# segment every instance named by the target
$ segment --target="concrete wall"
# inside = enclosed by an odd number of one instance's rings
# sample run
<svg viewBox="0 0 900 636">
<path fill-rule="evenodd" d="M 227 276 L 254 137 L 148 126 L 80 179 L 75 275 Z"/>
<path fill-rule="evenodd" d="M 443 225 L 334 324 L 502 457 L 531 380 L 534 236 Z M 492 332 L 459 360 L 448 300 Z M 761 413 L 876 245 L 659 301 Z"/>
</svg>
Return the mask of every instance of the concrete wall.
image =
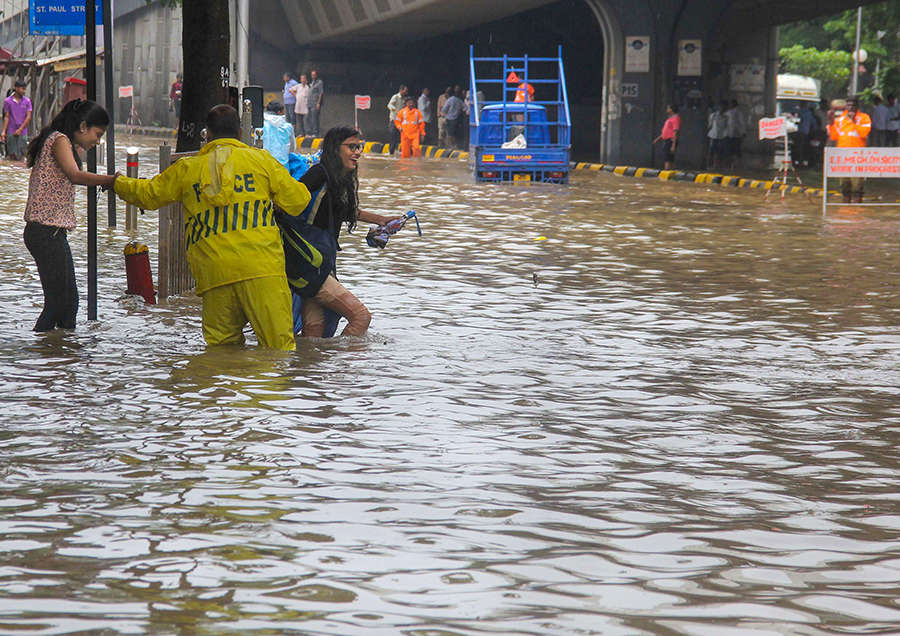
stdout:
<svg viewBox="0 0 900 636">
<path fill-rule="evenodd" d="M 135 106 L 138 111 L 143 125 L 176 127 L 175 114 L 168 110 L 170 85 L 175 79 L 177 73 L 182 71 L 182 21 L 180 8 L 169 9 L 157 4 L 149 6 L 135 0 L 124 0 L 116 3 L 116 19 L 114 35 L 114 83 L 117 90 L 119 86 L 134 85 Z M 117 102 L 116 117 L 117 122 L 125 122 L 129 117 L 130 99 L 122 99 Z M 103 77 L 98 70 L 98 78 Z"/>
<path fill-rule="evenodd" d="M 613 159 L 615 163 L 662 167 L 662 145 L 650 146 L 661 130 L 667 102 L 679 104 L 682 124 L 676 165 L 686 168 L 701 168 L 705 167 L 707 142 L 706 131 L 709 105 L 723 99 L 737 99 L 751 126 L 743 147 L 747 164 L 762 165 L 767 161 L 768 148 L 755 141 L 755 127 L 759 117 L 770 111 L 769 102 L 774 106 L 774 84 L 777 43 L 772 27 L 750 32 L 718 30 L 726 19 L 731 3 L 727 0 L 711 0 L 707 3 L 663 3 L 651 9 L 650 3 L 639 3 L 628 0 L 604 0 L 619 22 L 623 36 L 649 36 L 651 49 L 649 70 L 645 72 L 625 72 L 624 66 L 613 70 L 613 92 L 610 97 L 610 118 L 620 129 L 622 141 Z M 766 87 L 760 92 L 733 90 L 730 84 L 730 69 L 735 64 L 757 64 L 765 67 Z M 702 44 L 702 76 L 678 75 L 678 44 L 680 40 L 700 40 Z"/>
</svg>

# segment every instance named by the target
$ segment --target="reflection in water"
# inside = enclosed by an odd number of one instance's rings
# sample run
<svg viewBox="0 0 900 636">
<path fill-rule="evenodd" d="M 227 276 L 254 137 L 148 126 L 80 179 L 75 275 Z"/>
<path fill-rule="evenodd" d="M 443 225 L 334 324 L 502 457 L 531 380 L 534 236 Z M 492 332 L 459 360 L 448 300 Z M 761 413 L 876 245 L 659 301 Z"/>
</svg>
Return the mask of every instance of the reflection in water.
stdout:
<svg viewBox="0 0 900 636">
<path fill-rule="evenodd" d="M 0 284 L 0 375 L 4 388 L 0 476 L 0 633 L 404 633 L 408 634 L 725 633 L 730 627 L 773 633 L 893 632 L 900 623 L 896 600 L 900 523 L 896 508 L 898 408 L 898 296 L 900 210 L 830 211 L 827 218 L 802 198 L 765 202 L 759 193 L 575 173 L 571 186 L 523 187 L 472 184 L 464 164 L 442 161 L 396 163 L 372 157 L 365 164 L 361 187 L 364 205 L 381 212 L 418 211 L 425 236 L 402 232 L 382 251 L 364 246 L 364 228 L 343 242 L 342 279 L 374 312 L 368 339 L 303 341 L 293 355 L 247 347 L 206 350 L 200 336 L 198 299 L 189 296 L 155 307 L 125 296 L 123 245 L 136 237 L 155 250 L 155 213 L 140 217 L 138 234 L 100 227 L 99 322 L 85 323 L 85 225 L 71 235 L 83 301 L 78 330 L 37 335 L 30 331 L 41 305 L 39 279 L 21 238 L 28 172 L 0 165 L 7 193 L 0 215 L 4 277 Z"/>
</svg>

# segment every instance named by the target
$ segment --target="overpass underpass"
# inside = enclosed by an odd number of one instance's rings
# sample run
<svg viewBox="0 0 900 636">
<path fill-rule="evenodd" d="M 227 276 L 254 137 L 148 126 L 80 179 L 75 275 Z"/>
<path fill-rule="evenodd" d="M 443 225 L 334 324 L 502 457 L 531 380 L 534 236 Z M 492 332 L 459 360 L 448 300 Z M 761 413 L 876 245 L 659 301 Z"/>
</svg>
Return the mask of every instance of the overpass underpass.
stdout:
<svg viewBox="0 0 900 636">
<path fill-rule="evenodd" d="M 323 125 L 354 120 L 350 96 L 356 93 L 373 95 L 373 111 L 360 113 L 360 123 L 368 138 L 386 140 L 388 132 L 385 104 L 400 82 L 409 85 L 413 93 L 428 85 L 434 98 L 448 85 L 467 86 L 468 44 L 474 44 L 477 55 L 547 55 L 563 45 L 573 122 L 573 156 L 588 160 L 648 165 L 662 161 L 651 144 L 662 123 L 666 103 L 673 101 L 682 106 L 683 132 L 681 166 L 699 166 L 703 157 L 707 103 L 726 97 L 738 99 L 743 110 L 755 118 L 773 113 L 777 52 L 776 25 L 835 12 L 861 4 L 856 0 L 801 0 L 785 5 L 775 0 L 557 0 L 463 1 L 451 3 L 421 0 L 258 0 L 252 3 L 250 55 L 251 82 L 277 89 L 283 70 L 306 70 L 316 66 L 325 80 L 327 97 Z M 684 42 L 699 42 L 700 74 L 683 74 L 678 57 Z M 644 66 L 626 65 L 626 40 L 629 36 L 640 37 L 650 49 Z M 765 83 L 751 87 L 735 87 L 730 70 L 737 65 L 757 68 Z M 744 152 L 763 151 L 750 134 Z"/>
</svg>

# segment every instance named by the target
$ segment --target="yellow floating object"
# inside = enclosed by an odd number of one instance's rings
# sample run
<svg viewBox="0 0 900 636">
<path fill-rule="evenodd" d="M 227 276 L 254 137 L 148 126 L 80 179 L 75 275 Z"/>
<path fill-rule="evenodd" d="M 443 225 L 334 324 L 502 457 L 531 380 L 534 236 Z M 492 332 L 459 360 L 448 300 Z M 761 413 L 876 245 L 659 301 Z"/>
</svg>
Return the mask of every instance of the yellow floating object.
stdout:
<svg viewBox="0 0 900 636">
<path fill-rule="evenodd" d="M 129 242 L 124 248 L 124 254 L 127 255 L 137 254 L 147 252 L 149 251 L 147 246 L 143 244 L 136 242 Z"/>
<path fill-rule="evenodd" d="M 547 237 L 543 236 L 537 236 L 539 237 L 535 237 L 533 240 L 537 241 L 541 241 L 548 240 Z"/>
</svg>

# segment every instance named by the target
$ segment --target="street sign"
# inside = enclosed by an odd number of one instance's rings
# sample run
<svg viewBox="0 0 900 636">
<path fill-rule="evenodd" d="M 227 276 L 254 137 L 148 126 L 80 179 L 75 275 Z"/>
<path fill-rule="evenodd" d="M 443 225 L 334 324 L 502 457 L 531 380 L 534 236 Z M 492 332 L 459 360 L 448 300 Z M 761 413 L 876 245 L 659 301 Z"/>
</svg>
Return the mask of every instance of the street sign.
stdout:
<svg viewBox="0 0 900 636">
<path fill-rule="evenodd" d="M 839 177 L 896 178 L 900 178 L 900 148 L 888 147 L 829 147 L 825 162 L 826 176 L 830 178 Z"/>
<path fill-rule="evenodd" d="M 371 97 L 368 95 L 355 95 L 355 108 L 358 109 L 365 110 L 370 109 L 371 103 Z"/>
<path fill-rule="evenodd" d="M 86 3 L 73 0 L 29 0 L 29 26 L 31 35 L 85 35 Z M 103 25 L 101 1 L 97 0 L 95 4 L 96 8 L 96 22 L 98 26 Z"/>
<path fill-rule="evenodd" d="M 119 97 L 123 98 L 134 97 L 134 89 L 133 85 L 129 85 L 125 86 L 119 86 Z"/>
</svg>

